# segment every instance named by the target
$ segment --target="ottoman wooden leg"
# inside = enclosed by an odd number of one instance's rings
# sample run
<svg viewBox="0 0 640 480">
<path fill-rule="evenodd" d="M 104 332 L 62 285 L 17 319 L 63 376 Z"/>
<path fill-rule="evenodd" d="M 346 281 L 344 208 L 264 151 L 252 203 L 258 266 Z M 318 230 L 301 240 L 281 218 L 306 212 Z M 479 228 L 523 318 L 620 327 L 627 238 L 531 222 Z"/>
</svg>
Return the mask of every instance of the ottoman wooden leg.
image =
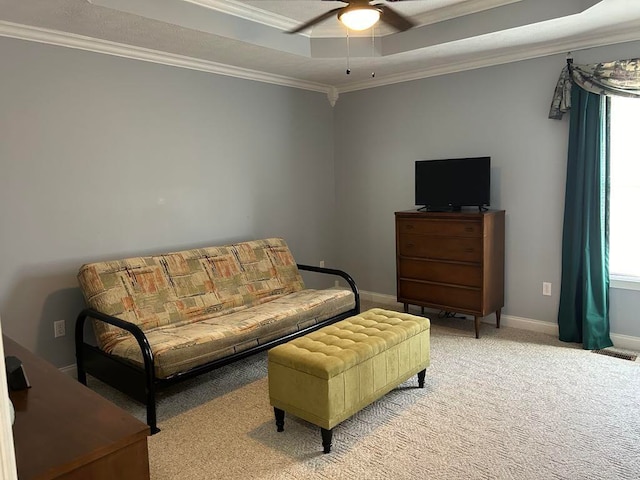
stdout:
<svg viewBox="0 0 640 480">
<path fill-rule="evenodd" d="M 324 450 L 322 451 L 326 454 L 331 452 L 330 451 L 332 444 L 332 437 L 333 429 L 329 430 L 322 428 L 321 429 L 322 443 Z"/>
<path fill-rule="evenodd" d="M 419 388 L 424 388 L 425 378 L 426 373 L 426 369 L 425 369 L 417 373 L 418 379 L 418 384 Z"/>
<path fill-rule="evenodd" d="M 278 432 L 282 432 L 284 429 L 284 422 L 285 412 L 282 410 L 274 407 L 274 411 L 275 415 L 277 430 Z"/>
</svg>

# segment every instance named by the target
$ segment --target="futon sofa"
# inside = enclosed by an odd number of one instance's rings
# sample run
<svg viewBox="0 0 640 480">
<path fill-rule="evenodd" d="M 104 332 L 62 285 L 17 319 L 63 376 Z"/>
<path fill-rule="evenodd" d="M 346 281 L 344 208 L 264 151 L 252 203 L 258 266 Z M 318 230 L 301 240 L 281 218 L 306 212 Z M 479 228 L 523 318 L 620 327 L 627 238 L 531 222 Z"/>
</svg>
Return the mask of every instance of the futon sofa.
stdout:
<svg viewBox="0 0 640 480">
<path fill-rule="evenodd" d="M 88 373 L 147 405 L 147 424 L 153 434 L 158 431 L 156 413 L 156 393 L 159 389 L 193 377 L 359 313 L 360 303 L 357 286 L 348 274 L 340 270 L 297 264 L 283 238 L 270 238 L 226 245 L 194 249 L 157 255 L 85 264 L 79 269 L 78 280 L 87 304 L 76 320 L 75 337 L 78 380 L 84 384 Z M 300 270 L 341 277 L 349 286 L 318 289 L 306 288 Z M 89 323 L 93 324 L 95 342 L 84 331 Z"/>
</svg>

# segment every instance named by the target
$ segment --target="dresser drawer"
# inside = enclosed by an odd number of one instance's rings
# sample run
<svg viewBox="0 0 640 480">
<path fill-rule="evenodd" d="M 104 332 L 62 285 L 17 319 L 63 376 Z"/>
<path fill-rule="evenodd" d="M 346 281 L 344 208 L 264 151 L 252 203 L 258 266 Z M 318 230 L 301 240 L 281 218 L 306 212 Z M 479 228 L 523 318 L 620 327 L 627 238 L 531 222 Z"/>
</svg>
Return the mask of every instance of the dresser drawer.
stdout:
<svg viewBox="0 0 640 480">
<path fill-rule="evenodd" d="M 446 237 L 408 234 L 400 234 L 398 240 L 398 251 L 400 256 L 472 262 L 480 263 L 482 260 L 482 238 L 466 237 Z"/>
<path fill-rule="evenodd" d="M 398 282 L 398 299 L 400 302 L 409 300 L 414 302 L 430 304 L 437 308 L 445 310 L 458 311 L 462 310 L 482 312 L 482 298 L 481 289 L 477 288 L 449 286 L 401 279 Z"/>
<path fill-rule="evenodd" d="M 483 233 L 482 222 L 473 220 L 465 221 L 460 221 L 441 219 L 397 219 L 397 231 L 400 233 L 433 235 L 452 236 L 477 237 L 481 237 Z"/>
<path fill-rule="evenodd" d="M 482 268 L 477 265 L 450 263 L 428 260 L 423 260 L 404 258 L 398 258 L 398 276 L 402 278 L 422 280 L 448 284 L 481 287 L 482 285 Z"/>
</svg>

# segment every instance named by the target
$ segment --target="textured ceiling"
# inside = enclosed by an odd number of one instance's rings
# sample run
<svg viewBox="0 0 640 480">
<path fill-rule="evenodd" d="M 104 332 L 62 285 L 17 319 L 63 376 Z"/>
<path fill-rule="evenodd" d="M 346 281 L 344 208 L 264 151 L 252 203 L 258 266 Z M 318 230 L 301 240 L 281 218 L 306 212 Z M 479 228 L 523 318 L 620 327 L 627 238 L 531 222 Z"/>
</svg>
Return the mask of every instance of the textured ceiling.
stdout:
<svg viewBox="0 0 640 480">
<path fill-rule="evenodd" d="M 361 35 L 350 34 L 348 42 L 345 31 L 334 16 L 302 34 L 289 35 L 286 31 L 331 9 L 346 5 L 339 1 L 295 0 L 0 0 L 0 35 L 64 45 L 205 70 L 334 93 L 343 92 L 445 73 L 585 48 L 640 39 L 640 0 L 415 0 L 384 3 L 419 24 L 407 32 L 398 33 L 383 25 Z M 352 74 L 345 74 L 348 65 Z"/>
</svg>

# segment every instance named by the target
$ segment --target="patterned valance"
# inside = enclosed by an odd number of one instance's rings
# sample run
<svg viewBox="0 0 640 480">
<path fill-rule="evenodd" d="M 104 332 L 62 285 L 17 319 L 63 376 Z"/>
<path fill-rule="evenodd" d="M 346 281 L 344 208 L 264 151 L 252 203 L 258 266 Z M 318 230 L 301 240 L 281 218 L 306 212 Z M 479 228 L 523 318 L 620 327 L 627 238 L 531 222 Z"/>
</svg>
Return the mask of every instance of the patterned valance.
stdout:
<svg viewBox="0 0 640 480">
<path fill-rule="evenodd" d="M 555 90 L 548 118 L 559 119 L 571 108 L 571 85 L 575 83 L 586 91 L 601 95 L 635 97 L 640 97 L 640 59 L 629 59 L 603 63 L 582 65 L 574 64 L 569 59 L 562 71 Z"/>
</svg>

